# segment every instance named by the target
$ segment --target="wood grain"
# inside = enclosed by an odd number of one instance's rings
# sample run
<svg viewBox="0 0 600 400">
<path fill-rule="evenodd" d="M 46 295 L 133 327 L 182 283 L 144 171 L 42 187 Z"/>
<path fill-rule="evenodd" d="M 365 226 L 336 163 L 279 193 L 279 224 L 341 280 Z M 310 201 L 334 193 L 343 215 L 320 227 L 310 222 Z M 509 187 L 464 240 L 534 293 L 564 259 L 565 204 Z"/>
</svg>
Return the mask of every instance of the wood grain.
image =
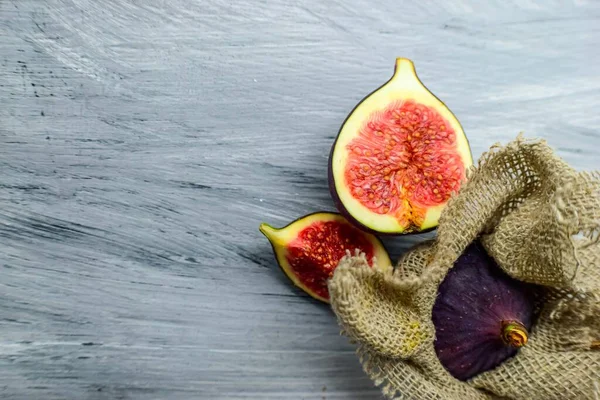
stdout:
<svg viewBox="0 0 600 400">
<path fill-rule="evenodd" d="M 420 77 L 456 114 L 467 132 L 476 158 L 496 141 L 507 142 L 523 130 L 528 137 L 545 137 L 568 162 L 580 169 L 597 168 L 600 143 L 600 3 L 592 1 L 369 1 L 189 0 L 21 0 L 0 2 L 0 389 L 2 399 L 379 399 L 380 391 L 364 376 L 352 348 L 340 334 L 332 312 L 292 287 L 277 268 L 268 244 L 257 230 L 262 220 L 280 226 L 306 213 L 334 209 L 327 190 L 326 165 L 329 148 L 345 115 L 365 95 L 389 78 L 396 55 L 414 59 Z M 385 240 L 394 257 L 421 238 Z"/>
</svg>

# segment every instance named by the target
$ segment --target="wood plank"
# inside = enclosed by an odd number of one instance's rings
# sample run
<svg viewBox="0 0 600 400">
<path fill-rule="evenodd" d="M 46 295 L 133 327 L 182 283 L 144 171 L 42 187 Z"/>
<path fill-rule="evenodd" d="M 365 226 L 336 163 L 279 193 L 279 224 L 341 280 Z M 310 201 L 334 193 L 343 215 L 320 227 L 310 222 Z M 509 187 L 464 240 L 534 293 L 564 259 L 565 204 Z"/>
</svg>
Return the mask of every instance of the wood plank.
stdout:
<svg viewBox="0 0 600 400">
<path fill-rule="evenodd" d="M 327 188 L 326 166 L 329 149 L 344 117 L 361 98 L 389 78 L 396 55 L 414 59 L 420 78 L 455 112 L 467 132 L 476 158 L 496 141 L 507 142 L 523 130 L 527 136 L 546 138 L 568 162 L 580 169 L 597 169 L 600 144 L 600 114 L 596 111 L 600 92 L 600 3 L 589 1 L 390 1 L 231 1 L 21 0 L 0 2 L 0 331 L 0 397 L 8 399 L 379 399 L 381 393 L 363 373 L 350 344 L 340 335 L 332 312 L 294 289 L 275 265 L 269 245 L 258 231 L 260 221 L 280 226 L 310 211 L 334 210 Z M 394 257 L 424 237 L 385 239 Z"/>
</svg>

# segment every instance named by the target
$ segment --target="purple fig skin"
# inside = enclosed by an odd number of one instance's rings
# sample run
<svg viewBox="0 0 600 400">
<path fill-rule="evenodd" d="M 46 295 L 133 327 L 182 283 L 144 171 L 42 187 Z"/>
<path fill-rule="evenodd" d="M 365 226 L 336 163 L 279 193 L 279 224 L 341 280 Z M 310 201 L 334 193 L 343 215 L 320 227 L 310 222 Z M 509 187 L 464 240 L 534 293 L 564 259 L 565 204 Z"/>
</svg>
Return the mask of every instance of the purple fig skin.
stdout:
<svg viewBox="0 0 600 400">
<path fill-rule="evenodd" d="M 519 349 L 505 343 L 502 338 L 503 322 L 515 321 L 520 323 L 529 331 L 533 322 L 535 311 L 535 286 L 516 280 L 504 272 L 486 252 L 481 243 L 473 242 L 463 253 L 451 268 L 438 289 L 438 294 L 432 312 L 432 318 L 436 329 L 435 350 L 440 361 L 450 374 L 461 381 L 465 381 L 485 371 L 493 369 L 506 360 L 516 355 Z"/>
</svg>

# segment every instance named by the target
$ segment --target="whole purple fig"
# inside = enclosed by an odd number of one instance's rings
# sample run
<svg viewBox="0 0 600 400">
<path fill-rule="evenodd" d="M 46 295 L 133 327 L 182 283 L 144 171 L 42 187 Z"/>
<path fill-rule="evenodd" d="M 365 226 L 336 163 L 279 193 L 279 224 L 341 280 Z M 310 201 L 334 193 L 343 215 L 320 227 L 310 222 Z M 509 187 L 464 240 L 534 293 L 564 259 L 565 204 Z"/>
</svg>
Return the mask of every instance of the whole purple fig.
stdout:
<svg viewBox="0 0 600 400">
<path fill-rule="evenodd" d="M 432 312 L 433 322 L 436 330 L 435 351 L 442 365 L 457 379 L 465 381 L 482 372 L 493 369 L 509 358 L 515 355 L 527 342 L 535 311 L 535 286 L 512 278 L 500 268 L 479 242 L 473 242 L 459 257 L 438 288 L 438 294 Z"/>
</svg>

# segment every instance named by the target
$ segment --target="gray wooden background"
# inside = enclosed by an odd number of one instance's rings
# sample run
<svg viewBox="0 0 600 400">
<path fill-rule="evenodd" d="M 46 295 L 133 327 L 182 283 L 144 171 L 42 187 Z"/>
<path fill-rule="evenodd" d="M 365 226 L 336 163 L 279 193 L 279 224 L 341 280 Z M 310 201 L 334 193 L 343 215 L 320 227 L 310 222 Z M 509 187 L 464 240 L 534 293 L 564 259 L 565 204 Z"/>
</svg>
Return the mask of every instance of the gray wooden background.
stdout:
<svg viewBox="0 0 600 400">
<path fill-rule="evenodd" d="M 0 399 L 380 399 L 379 391 L 365 376 L 329 309 L 295 290 L 277 268 L 268 243 L 257 229 L 262 220 L 280 226 L 308 212 L 334 209 L 327 190 L 326 167 L 328 150 L 344 117 L 362 97 L 390 77 L 396 55 L 412 58 L 424 83 L 448 104 L 462 122 L 476 158 L 494 142 L 507 142 L 523 130 L 528 137 L 545 137 L 561 156 L 580 169 L 597 168 L 600 141 L 600 2 L 591 0 L 383 1 L 359 0 L 237 1 L 215 0 L 0 0 Z M 421 238 L 385 239 L 393 257 Z"/>
</svg>

